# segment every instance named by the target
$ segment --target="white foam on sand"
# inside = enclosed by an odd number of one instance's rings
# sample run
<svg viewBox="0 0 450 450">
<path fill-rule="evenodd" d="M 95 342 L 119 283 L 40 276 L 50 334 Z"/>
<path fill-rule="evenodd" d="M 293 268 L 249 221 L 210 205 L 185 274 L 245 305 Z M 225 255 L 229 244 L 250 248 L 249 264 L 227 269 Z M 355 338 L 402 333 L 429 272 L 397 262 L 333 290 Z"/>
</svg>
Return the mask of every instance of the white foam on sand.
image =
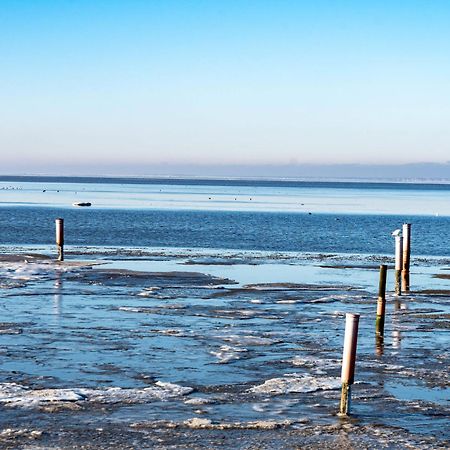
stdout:
<svg viewBox="0 0 450 450">
<path fill-rule="evenodd" d="M 119 403 L 142 403 L 154 401 L 163 401 L 175 397 L 183 396 L 190 393 L 194 390 L 189 387 L 184 387 L 174 384 L 157 381 L 154 386 L 142 389 L 113 387 L 101 389 L 76 388 L 66 389 L 31 389 L 25 386 L 14 383 L 6 383 L 0 384 L 0 403 L 14 407 L 29 408 L 39 407 L 50 403 L 73 402 L 85 402 L 110 404 Z"/>
<path fill-rule="evenodd" d="M 341 386 L 341 382 L 339 378 L 333 377 L 313 377 L 308 375 L 296 374 L 287 374 L 282 377 L 270 379 L 266 381 L 261 385 L 256 386 L 250 389 L 249 392 L 259 394 L 269 394 L 278 395 L 292 393 L 308 393 L 323 390 L 330 390 L 339 389 Z"/>
</svg>

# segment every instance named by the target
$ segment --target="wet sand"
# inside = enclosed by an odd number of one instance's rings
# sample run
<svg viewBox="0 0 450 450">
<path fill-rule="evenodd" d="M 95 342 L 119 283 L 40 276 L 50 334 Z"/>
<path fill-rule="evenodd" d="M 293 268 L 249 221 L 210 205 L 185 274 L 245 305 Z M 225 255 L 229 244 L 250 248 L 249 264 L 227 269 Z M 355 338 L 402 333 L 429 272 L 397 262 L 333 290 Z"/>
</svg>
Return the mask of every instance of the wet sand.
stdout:
<svg viewBox="0 0 450 450">
<path fill-rule="evenodd" d="M 106 252 L 87 262 L 84 257 L 59 263 L 34 253 L 27 255 L 3 255 L 0 259 L 0 294 L 2 299 L 0 391 L 1 426 L 0 445 L 5 448 L 333 448 L 448 448 L 449 378 L 448 332 L 450 313 L 447 295 L 415 292 L 399 297 L 388 294 L 385 342 L 377 343 L 373 332 L 377 280 L 370 260 L 356 266 L 344 262 L 338 271 L 321 266 L 322 256 L 305 261 L 302 266 L 278 264 L 279 260 L 240 256 L 227 264 L 206 263 L 188 272 L 192 254 L 128 255 L 130 260 L 120 261 Z M 336 416 L 340 392 L 339 376 L 345 311 L 361 313 L 356 382 L 353 392 L 353 416 L 343 419 Z M 422 276 L 432 281 L 437 268 L 432 267 Z M 268 282 L 253 282 L 264 277 Z"/>
<path fill-rule="evenodd" d="M 317 427 L 306 425 L 297 428 L 293 425 L 270 426 L 261 428 L 256 426 L 194 427 L 184 423 L 178 424 L 158 423 L 147 425 L 124 426 L 120 424 L 109 425 L 102 428 L 82 427 L 61 427 L 56 430 L 45 431 L 26 429 L 7 429 L 0 432 L 0 445 L 5 449 L 77 449 L 82 448 L 87 450 L 104 449 L 190 449 L 213 449 L 217 448 L 230 449 L 325 449 L 446 449 L 446 443 L 432 437 L 414 437 L 400 429 L 381 430 L 376 427 L 362 426 L 349 422 L 343 422 L 338 424 L 325 426 L 318 432 Z"/>
</svg>

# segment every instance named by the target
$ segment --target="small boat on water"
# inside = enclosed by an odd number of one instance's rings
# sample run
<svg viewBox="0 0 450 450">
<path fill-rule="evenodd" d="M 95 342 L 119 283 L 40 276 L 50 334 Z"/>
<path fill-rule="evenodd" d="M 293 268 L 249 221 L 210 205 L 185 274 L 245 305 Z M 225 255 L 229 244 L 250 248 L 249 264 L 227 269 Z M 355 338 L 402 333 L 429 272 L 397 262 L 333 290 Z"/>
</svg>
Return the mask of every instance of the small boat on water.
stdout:
<svg viewBox="0 0 450 450">
<path fill-rule="evenodd" d="M 73 202 L 73 206 L 82 207 L 88 207 L 92 205 L 90 202 L 75 202 L 74 204 Z"/>
</svg>

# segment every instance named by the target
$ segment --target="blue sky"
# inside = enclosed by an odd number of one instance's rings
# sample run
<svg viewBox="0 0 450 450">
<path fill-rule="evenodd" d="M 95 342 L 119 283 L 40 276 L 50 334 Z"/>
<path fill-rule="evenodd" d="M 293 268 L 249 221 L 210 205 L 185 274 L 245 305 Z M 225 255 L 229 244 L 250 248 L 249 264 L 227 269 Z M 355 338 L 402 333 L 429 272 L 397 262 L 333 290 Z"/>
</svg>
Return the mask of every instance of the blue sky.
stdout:
<svg viewBox="0 0 450 450">
<path fill-rule="evenodd" d="M 109 166 L 171 164 L 391 164 L 423 162 L 445 162 L 450 160 L 450 2 L 446 1 L 245 1 L 94 1 L 4 1 L 0 2 L 0 144 L 4 170 L 29 172 L 74 165 L 82 171 L 83 164 L 101 168 L 105 160 Z"/>
</svg>

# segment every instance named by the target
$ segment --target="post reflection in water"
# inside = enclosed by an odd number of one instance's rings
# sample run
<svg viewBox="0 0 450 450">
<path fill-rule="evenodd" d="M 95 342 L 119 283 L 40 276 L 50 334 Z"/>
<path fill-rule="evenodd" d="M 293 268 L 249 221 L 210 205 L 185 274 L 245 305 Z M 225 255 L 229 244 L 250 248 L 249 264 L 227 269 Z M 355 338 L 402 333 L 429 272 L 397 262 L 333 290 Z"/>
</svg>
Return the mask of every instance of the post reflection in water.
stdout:
<svg viewBox="0 0 450 450">
<path fill-rule="evenodd" d="M 399 301 L 401 300 L 397 298 L 394 303 L 394 311 L 406 310 L 408 309 L 407 304 L 406 302 Z"/>
<path fill-rule="evenodd" d="M 62 297 L 62 287 L 63 289 L 62 275 L 61 271 L 57 270 L 55 273 L 54 289 L 53 304 L 53 309 L 54 315 L 60 317 L 61 313 Z"/>
<path fill-rule="evenodd" d="M 384 352 L 384 336 L 377 334 L 376 333 L 375 342 L 375 354 L 378 356 L 382 356 Z"/>
<path fill-rule="evenodd" d="M 392 332 L 392 344 L 393 348 L 397 349 L 401 348 L 401 342 L 402 338 L 401 331 L 398 329 L 394 329 Z M 398 312 L 403 310 L 407 310 L 407 304 L 406 302 L 402 302 L 399 298 L 396 298 L 394 304 L 394 311 L 398 313 Z M 399 317 L 394 314 L 393 318 L 393 322 L 394 328 L 398 327 L 399 322 L 398 318 Z"/>
<path fill-rule="evenodd" d="M 402 338 L 400 330 L 393 330 L 392 333 L 392 337 L 393 339 L 392 344 L 393 348 L 399 349 L 400 347 L 401 349 L 401 340 Z"/>
</svg>

